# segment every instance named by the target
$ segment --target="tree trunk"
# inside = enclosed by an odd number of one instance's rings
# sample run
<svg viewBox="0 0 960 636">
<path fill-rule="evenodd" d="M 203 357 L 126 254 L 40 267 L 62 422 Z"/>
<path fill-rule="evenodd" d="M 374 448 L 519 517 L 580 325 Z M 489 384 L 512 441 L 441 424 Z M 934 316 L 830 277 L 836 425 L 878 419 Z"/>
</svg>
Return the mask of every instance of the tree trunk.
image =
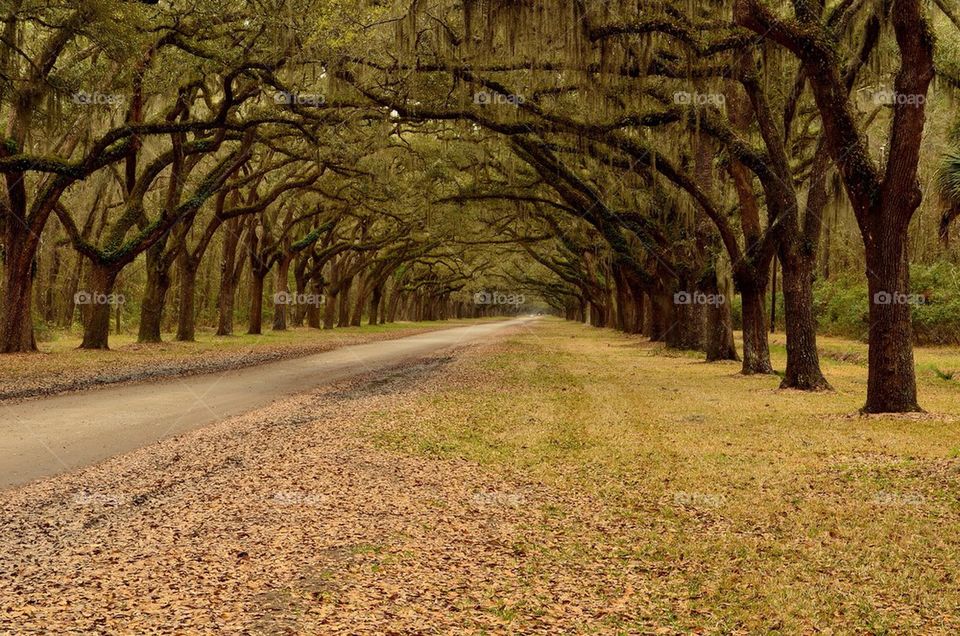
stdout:
<svg viewBox="0 0 960 636">
<path fill-rule="evenodd" d="M 33 284 L 33 249 L 15 239 L 7 241 L 4 268 L 4 295 L 0 323 L 0 352 L 5 353 L 37 351 L 31 315 Z M 13 234 L 12 230 L 8 227 L 7 232 Z"/>
<path fill-rule="evenodd" d="M 179 313 L 176 340 L 183 342 L 195 342 L 196 323 L 195 294 L 197 273 L 196 266 L 200 263 L 194 262 L 187 258 L 182 258 L 180 269 L 180 309 Z"/>
<path fill-rule="evenodd" d="M 715 274 L 710 274 L 703 286 L 706 293 L 714 295 L 718 302 L 707 306 L 705 344 L 707 362 L 725 360 L 739 360 L 734 341 L 730 308 L 730 292 L 728 285 L 724 285 L 723 292 Z"/>
<path fill-rule="evenodd" d="M 111 318 L 111 305 L 110 301 L 116 279 L 119 272 L 97 264 L 92 265 L 89 278 L 90 287 L 85 298 L 89 305 L 88 317 L 84 329 L 84 334 L 80 349 L 98 349 L 105 350 L 109 348 L 108 341 Z"/>
<path fill-rule="evenodd" d="M 782 265 L 787 349 L 787 359 L 786 372 L 780 387 L 811 391 L 830 390 L 831 387 L 822 374 L 820 367 L 816 341 L 816 323 L 813 313 L 813 269 L 815 265 L 815 259 L 796 254 L 783 254 L 780 259 Z"/>
<path fill-rule="evenodd" d="M 654 342 L 665 342 L 668 334 L 671 330 L 671 325 L 673 313 L 673 307 L 672 300 L 669 295 L 662 291 L 655 291 L 650 293 L 650 301 L 649 305 L 650 309 L 649 324 L 650 340 Z"/>
<path fill-rule="evenodd" d="M 349 278 L 345 282 L 338 296 L 338 313 L 337 328 L 345 328 L 350 326 L 350 291 L 353 283 L 353 279 Z"/>
<path fill-rule="evenodd" d="M 233 334 L 234 311 L 237 284 L 242 270 L 243 261 L 237 263 L 237 249 L 240 241 L 239 230 L 240 224 L 238 219 L 232 219 L 227 227 L 228 231 L 224 233 L 222 254 L 220 266 L 220 283 L 218 297 L 218 325 L 216 335 L 224 336 Z"/>
<path fill-rule="evenodd" d="M 605 307 L 601 303 L 591 300 L 589 301 L 590 313 L 590 324 L 595 327 L 602 328 L 607 326 L 607 316 Z"/>
<path fill-rule="evenodd" d="M 368 320 L 368 325 L 376 325 L 378 321 L 381 303 L 383 299 L 383 285 L 382 284 L 375 284 L 371 292 L 371 296 Z"/>
<path fill-rule="evenodd" d="M 765 308 L 765 294 L 760 286 L 741 286 L 743 329 L 743 362 L 742 371 L 743 375 L 764 374 L 773 374 L 774 372 L 770 359 Z"/>
<path fill-rule="evenodd" d="M 630 316 L 632 322 L 627 325 L 628 333 L 635 334 L 639 334 L 643 333 L 644 327 L 644 318 L 646 309 L 645 304 L 646 295 L 643 289 L 639 284 L 628 283 L 630 294 L 630 298 L 633 305 Z"/>
<path fill-rule="evenodd" d="M 365 278 L 361 278 L 356 290 L 356 297 L 350 322 L 350 326 L 357 327 L 361 326 L 363 311 L 367 303 L 368 291 L 368 282 Z"/>
<path fill-rule="evenodd" d="M 264 280 L 267 272 L 254 269 L 251 273 L 250 297 L 250 308 L 249 325 L 247 333 L 253 335 L 262 335 L 262 322 L 263 300 Z"/>
<path fill-rule="evenodd" d="M 304 298 L 307 293 L 307 287 L 308 281 L 304 269 L 306 269 L 299 264 L 294 270 L 294 275 L 297 298 Z M 310 306 L 315 305 L 315 303 L 298 303 L 294 307 L 292 319 L 291 320 L 292 326 L 298 327 L 302 326 L 305 318 Z"/>
<path fill-rule="evenodd" d="M 702 350 L 704 335 L 704 317 L 703 306 L 696 304 L 675 304 L 672 311 L 672 321 L 665 335 L 665 341 L 668 347 L 683 350 Z"/>
<path fill-rule="evenodd" d="M 338 296 L 340 294 L 329 293 L 329 291 L 325 299 L 323 319 L 323 328 L 326 330 L 333 329 L 335 325 L 336 311 Z"/>
<path fill-rule="evenodd" d="M 287 321 L 288 301 L 290 297 L 288 284 L 290 260 L 289 258 L 284 258 L 279 261 L 277 272 L 277 281 L 273 300 L 274 307 L 273 330 L 278 331 L 282 331 L 287 329 Z"/>
<path fill-rule="evenodd" d="M 218 296 L 218 324 L 216 335 L 220 336 L 233 335 L 234 308 L 236 288 L 232 280 L 228 279 L 221 279 L 220 290 Z"/>
<path fill-rule="evenodd" d="M 161 324 L 166 298 L 170 285 L 170 277 L 164 262 L 163 253 L 164 242 L 159 242 L 146 253 L 146 266 L 147 274 L 146 287 L 141 305 L 138 335 L 138 343 L 161 343 Z"/>
<path fill-rule="evenodd" d="M 390 294 L 384 286 L 383 291 L 378 307 L 379 316 L 378 323 L 381 325 L 386 324 L 388 316 L 387 315 L 387 309 L 388 297 Z"/>
<path fill-rule="evenodd" d="M 873 242 L 866 245 L 870 327 L 869 338 L 867 401 L 862 410 L 867 413 L 904 412 L 923 411 L 918 404 L 913 353 L 908 259 L 906 231 L 888 227 L 876 229 Z"/>
<path fill-rule="evenodd" d="M 401 303 L 403 302 L 403 294 L 398 288 L 394 287 L 388 307 L 387 314 L 387 322 L 392 323 L 396 322 Z"/>
<path fill-rule="evenodd" d="M 317 303 L 308 303 L 306 307 L 306 317 L 308 327 L 318 329 L 322 327 L 320 308 Z M 311 281 L 310 288 L 316 298 L 320 298 L 323 292 L 323 286 L 315 281 Z"/>
</svg>

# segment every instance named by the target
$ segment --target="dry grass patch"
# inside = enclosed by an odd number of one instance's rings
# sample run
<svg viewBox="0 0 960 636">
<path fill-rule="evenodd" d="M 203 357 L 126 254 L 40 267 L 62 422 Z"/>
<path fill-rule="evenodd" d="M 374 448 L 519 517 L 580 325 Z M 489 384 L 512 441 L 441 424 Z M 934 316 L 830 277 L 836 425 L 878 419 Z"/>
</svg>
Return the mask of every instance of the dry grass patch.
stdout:
<svg viewBox="0 0 960 636">
<path fill-rule="evenodd" d="M 836 392 L 812 394 L 777 390 L 778 377 L 737 377 L 735 364 L 704 364 L 694 357 L 657 355 L 658 347 L 605 330 L 548 320 L 494 348 L 485 349 L 453 365 L 444 384 L 412 406 L 368 421 L 367 433 L 392 448 L 477 461 L 515 479 L 540 480 L 561 492 L 582 493 L 597 503 L 589 513 L 604 521 L 602 534 L 583 528 L 584 560 L 612 554 L 624 572 L 647 571 L 636 581 L 649 589 L 643 599 L 632 599 L 633 627 L 655 624 L 683 631 L 795 633 L 829 629 L 842 633 L 957 633 L 960 629 L 960 458 L 960 386 L 923 372 L 924 365 L 960 366 L 960 352 L 943 349 L 917 351 L 921 402 L 933 414 L 919 417 L 853 417 L 865 397 L 866 369 L 828 358 L 823 367 Z M 826 348 L 859 350 L 860 344 L 825 338 Z M 782 349 L 774 347 L 775 367 L 784 365 Z M 563 560 L 571 555 L 559 551 L 548 558 Z"/>
</svg>

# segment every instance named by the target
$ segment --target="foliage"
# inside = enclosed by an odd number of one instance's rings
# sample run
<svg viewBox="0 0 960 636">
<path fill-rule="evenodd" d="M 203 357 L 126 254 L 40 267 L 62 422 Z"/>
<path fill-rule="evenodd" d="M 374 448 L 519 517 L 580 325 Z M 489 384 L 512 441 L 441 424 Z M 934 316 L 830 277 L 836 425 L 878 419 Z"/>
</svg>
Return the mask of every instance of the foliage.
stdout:
<svg viewBox="0 0 960 636">
<path fill-rule="evenodd" d="M 911 268 L 911 293 L 917 302 L 911 306 L 915 340 L 919 345 L 960 345 L 960 269 L 949 261 L 930 264 L 913 264 Z M 857 277 L 846 275 L 817 282 L 815 286 L 815 311 L 820 328 L 826 333 L 865 341 L 869 330 L 868 307 L 866 283 Z"/>
</svg>

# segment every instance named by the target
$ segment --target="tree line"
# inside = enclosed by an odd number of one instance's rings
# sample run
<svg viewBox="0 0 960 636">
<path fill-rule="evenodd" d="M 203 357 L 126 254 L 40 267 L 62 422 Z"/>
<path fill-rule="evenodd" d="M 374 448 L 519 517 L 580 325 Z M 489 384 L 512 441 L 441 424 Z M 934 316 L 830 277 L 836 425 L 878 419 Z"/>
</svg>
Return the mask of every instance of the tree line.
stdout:
<svg viewBox="0 0 960 636">
<path fill-rule="evenodd" d="M 865 412 L 919 410 L 912 350 L 910 262 L 911 235 L 927 240 L 919 209 L 935 211 L 932 245 L 947 245 L 958 215 L 951 92 L 960 82 L 953 50 L 960 22 L 949 4 L 902 0 L 824 2 L 796 0 L 787 7 L 751 0 L 708 3 L 568 0 L 354 1 L 231 0 L 154 2 L 13 0 L 2 16 L 0 107 L 6 126 L 0 157 L 4 282 L 0 351 L 34 351 L 38 322 L 83 326 L 83 348 L 106 348 L 117 307 L 107 302 L 119 286 L 136 290 L 139 341 L 156 342 L 172 321 L 178 340 L 195 338 L 198 314 L 211 311 L 217 334 L 232 334 L 237 315 L 246 317 L 248 333 L 261 333 L 265 313 L 276 330 L 301 324 L 327 328 L 408 318 L 437 319 L 519 310 L 519 306 L 477 303 L 478 292 L 521 290 L 567 317 L 644 335 L 673 347 L 703 350 L 708 360 L 741 360 L 744 374 L 774 374 L 768 342 L 770 296 L 782 295 L 788 354 L 782 387 L 815 391 L 831 388 L 819 364 L 813 284 L 831 265 L 867 274 L 869 377 Z M 734 326 L 742 328 L 742 349 L 735 347 Z M 859 235 L 859 249 L 843 238 Z"/>
</svg>

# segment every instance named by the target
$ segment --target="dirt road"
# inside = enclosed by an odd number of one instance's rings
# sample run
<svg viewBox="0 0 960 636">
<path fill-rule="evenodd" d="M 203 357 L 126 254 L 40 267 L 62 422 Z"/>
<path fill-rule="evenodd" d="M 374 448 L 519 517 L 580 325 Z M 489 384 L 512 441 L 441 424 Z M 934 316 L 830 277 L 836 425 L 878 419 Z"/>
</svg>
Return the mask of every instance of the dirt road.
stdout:
<svg viewBox="0 0 960 636">
<path fill-rule="evenodd" d="M 163 382 L 121 386 L 0 406 L 0 490 L 78 468 L 268 404 L 275 400 L 359 374 L 383 369 L 409 360 L 490 336 L 532 319 L 522 319 L 450 329 L 394 340 L 346 347 L 321 354 L 220 373 L 175 379 Z"/>
</svg>

